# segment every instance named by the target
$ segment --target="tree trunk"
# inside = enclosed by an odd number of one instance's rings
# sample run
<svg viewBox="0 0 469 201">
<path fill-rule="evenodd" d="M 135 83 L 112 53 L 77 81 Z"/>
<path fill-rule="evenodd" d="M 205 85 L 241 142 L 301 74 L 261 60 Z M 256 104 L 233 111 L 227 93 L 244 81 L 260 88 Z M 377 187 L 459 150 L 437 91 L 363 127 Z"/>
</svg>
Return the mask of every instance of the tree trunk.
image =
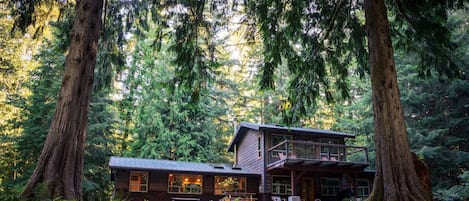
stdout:
<svg viewBox="0 0 469 201">
<path fill-rule="evenodd" d="M 371 72 L 372 94 L 374 112 L 375 132 L 374 140 L 376 148 L 376 159 L 377 171 L 374 183 L 373 191 L 370 196 L 369 200 L 374 201 L 420 201 L 431 200 L 425 193 L 420 183 L 415 171 L 409 146 L 407 136 L 397 79 L 390 33 L 389 28 L 389 23 L 387 19 L 387 11 L 383 0 L 365 0 L 365 13 L 369 55 L 369 59 Z"/>
<path fill-rule="evenodd" d="M 78 0 L 76 6 L 76 15 L 71 33 L 71 42 L 68 54 L 66 58 L 64 76 L 54 116 L 52 120 L 50 129 L 37 165 L 22 194 L 22 198 L 59 198 L 66 199 L 81 200 L 82 185 L 83 159 L 87 125 L 87 119 L 91 94 L 93 85 L 94 68 L 95 68 L 99 34 L 101 26 L 101 18 L 103 6 L 103 0 Z M 48 188 L 36 188 L 40 186 Z"/>
</svg>

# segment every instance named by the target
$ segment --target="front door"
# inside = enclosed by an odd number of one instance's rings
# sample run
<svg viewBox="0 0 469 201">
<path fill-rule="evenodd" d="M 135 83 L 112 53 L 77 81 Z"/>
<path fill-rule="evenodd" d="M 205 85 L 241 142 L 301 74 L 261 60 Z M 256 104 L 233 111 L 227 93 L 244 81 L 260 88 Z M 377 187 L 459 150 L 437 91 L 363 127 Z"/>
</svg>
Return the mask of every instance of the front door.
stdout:
<svg viewBox="0 0 469 201">
<path fill-rule="evenodd" d="M 314 201 L 315 199 L 315 192 L 314 179 L 311 177 L 306 177 L 301 179 L 301 199 L 304 201 Z"/>
</svg>

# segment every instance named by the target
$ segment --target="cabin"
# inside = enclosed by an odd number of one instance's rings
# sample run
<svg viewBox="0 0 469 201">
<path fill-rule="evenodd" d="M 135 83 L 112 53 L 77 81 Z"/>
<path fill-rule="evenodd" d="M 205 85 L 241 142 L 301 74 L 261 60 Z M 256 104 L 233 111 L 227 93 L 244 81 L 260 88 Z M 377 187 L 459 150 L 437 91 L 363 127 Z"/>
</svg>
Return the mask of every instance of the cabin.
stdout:
<svg viewBox="0 0 469 201">
<path fill-rule="evenodd" d="M 242 122 L 238 127 L 228 149 L 235 154 L 234 164 L 250 168 L 262 176 L 258 194 L 260 200 L 268 201 L 272 200 L 277 201 L 297 200 L 306 201 L 335 201 L 350 197 L 361 199 L 367 197 L 371 191 L 372 184 L 375 172 L 364 169 L 369 166 L 368 151 L 366 147 L 345 145 L 345 139 L 354 137 L 354 135 L 334 131 L 305 128 L 283 127 L 283 126 Z"/>
<path fill-rule="evenodd" d="M 131 200 L 139 201 L 151 200 L 175 201 L 180 200 L 227 201 L 236 200 L 255 201 L 334 201 L 349 198 L 363 199 L 370 194 L 375 172 L 366 169 L 369 165 L 367 147 L 345 145 L 346 138 L 354 138 L 354 135 L 334 131 L 305 128 L 285 127 L 276 125 L 241 122 L 236 128 L 233 138 L 227 150 L 234 153 L 234 164 L 219 164 L 199 163 L 146 159 L 111 157 L 109 164 L 115 186 L 115 194 L 126 195 Z"/>
<path fill-rule="evenodd" d="M 109 163 L 111 170 L 111 179 L 114 184 L 114 193 L 113 197 L 117 198 L 135 201 L 209 201 L 207 200 L 217 201 L 225 197 L 246 197 L 256 201 L 260 179 L 259 174 L 247 168 L 225 164 L 218 164 L 187 162 L 163 160 L 119 157 L 111 156 Z"/>
</svg>

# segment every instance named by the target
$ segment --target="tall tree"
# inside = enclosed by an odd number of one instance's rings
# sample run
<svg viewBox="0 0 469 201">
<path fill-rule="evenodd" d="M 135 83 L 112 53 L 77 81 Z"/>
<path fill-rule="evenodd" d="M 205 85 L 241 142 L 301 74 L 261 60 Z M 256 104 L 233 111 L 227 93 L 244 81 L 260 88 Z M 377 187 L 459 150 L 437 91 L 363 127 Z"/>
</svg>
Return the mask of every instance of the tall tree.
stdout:
<svg viewBox="0 0 469 201">
<path fill-rule="evenodd" d="M 366 25 L 368 36 L 368 45 L 370 69 L 375 128 L 375 134 L 374 139 L 376 148 L 376 159 L 377 171 L 372 193 L 369 200 L 432 200 L 432 198 L 427 196 L 416 174 L 413 163 L 407 136 L 402 106 L 400 100 L 400 93 L 398 85 L 389 25 L 387 17 L 387 11 L 383 0 L 369 0 L 365 2 Z"/>
<path fill-rule="evenodd" d="M 65 199 L 76 199 L 81 200 L 82 194 L 83 163 L 86 132 L 87 126 L 87 118 L 93 85 L 93 78 L 97 52 L 99 33 L 101 26 L 101 17 L 103 6 L 103 0 L 83 0 L 77 1 L 76 8 L 76 15 L 70 36 L 71 40 L 70 46 L 65 63 L 65 73 L 62 83 L 55 112 L 47 138 L 38 163 L 22 194 L 22 198 L 31 198 L 35 196 L 33 190 L 40 184 L 47 185 L 48 193 L 51 198 L 61 197 Z"/>
</svg>

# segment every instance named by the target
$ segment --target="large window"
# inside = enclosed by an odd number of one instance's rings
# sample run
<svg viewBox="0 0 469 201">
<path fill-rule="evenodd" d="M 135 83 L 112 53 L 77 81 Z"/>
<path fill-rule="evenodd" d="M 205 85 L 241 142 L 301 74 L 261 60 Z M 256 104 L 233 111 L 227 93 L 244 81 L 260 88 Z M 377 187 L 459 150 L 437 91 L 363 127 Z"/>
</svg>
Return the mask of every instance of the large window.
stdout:
<svg viewBox="0 0 469 201">
<path fill-rule="evenodd" d="M 215 176 L 215 194 L 219 194 L 217 195 L 223 194 L 226 192 L 241 192 L 245 193 L 246 191 L 246 177 L 239 177 L 219 176 Z"/>
<path fill-rule="evenodd" d="M 202 194 L 202 176 L 200 175 L 177 174 L 169 174 L 168 183 L 168 192 L 171 193 L 175 193 L 194 194 Z"/>
<path fill-rule="evenodd" d="M 148 190 L 148 172 L 142 172 L 132 171 L 130 172 L 129 187 L 129 191 L 132 192 L 147 192 Z"/>
<path fill-rule="evenodd" d="M 335 161 L 339 160 L 339 148 L 336 146 L 327 146 L 321 145 L 320 159 L 323 160 L 330 160 Z M 333 139 L 320 139 L 320 143 L 337 144 L 338 142 L 337 140 Z"/>
<path fill-rule="evenodd" d="M 357 196 L 360 197 L 365 197 L 369 196 L 370 189 L 369 186 L 369 180 L 367 179 L 357 179 Z"/>
<path fill-rule="evenodd" d="M 274 134 L 273 136 L 272 134 L 272 146 L 275 146 L 286 140 L 291 140 L 292 138 L 292 136 L 286 135 L 278 135 Z M 287 156 L 287 149 L 286 145 L 288 144 L 284 144 L 283 146 L 280 146 L 274 149 L 272 153 L 272 156 L 276 157 L 283 156 Z M 292 154 L 292 145 L 290 142 L 288 150 L 290 153 L 288 154 Z"/>
<path fill-rule="evenodd" d="M 272 194 L 291 194 L 292 189 L 291 188 L 291 181 L 290 177 L 286 176 L 273 176 L 272 179 Z"/>
<path fill-rule="evenodd" d="M 324 196 L 336 196 L 340 189 L 340 179 L 338 178 L 321 178 L 321 194 Z"/>
</svg>

